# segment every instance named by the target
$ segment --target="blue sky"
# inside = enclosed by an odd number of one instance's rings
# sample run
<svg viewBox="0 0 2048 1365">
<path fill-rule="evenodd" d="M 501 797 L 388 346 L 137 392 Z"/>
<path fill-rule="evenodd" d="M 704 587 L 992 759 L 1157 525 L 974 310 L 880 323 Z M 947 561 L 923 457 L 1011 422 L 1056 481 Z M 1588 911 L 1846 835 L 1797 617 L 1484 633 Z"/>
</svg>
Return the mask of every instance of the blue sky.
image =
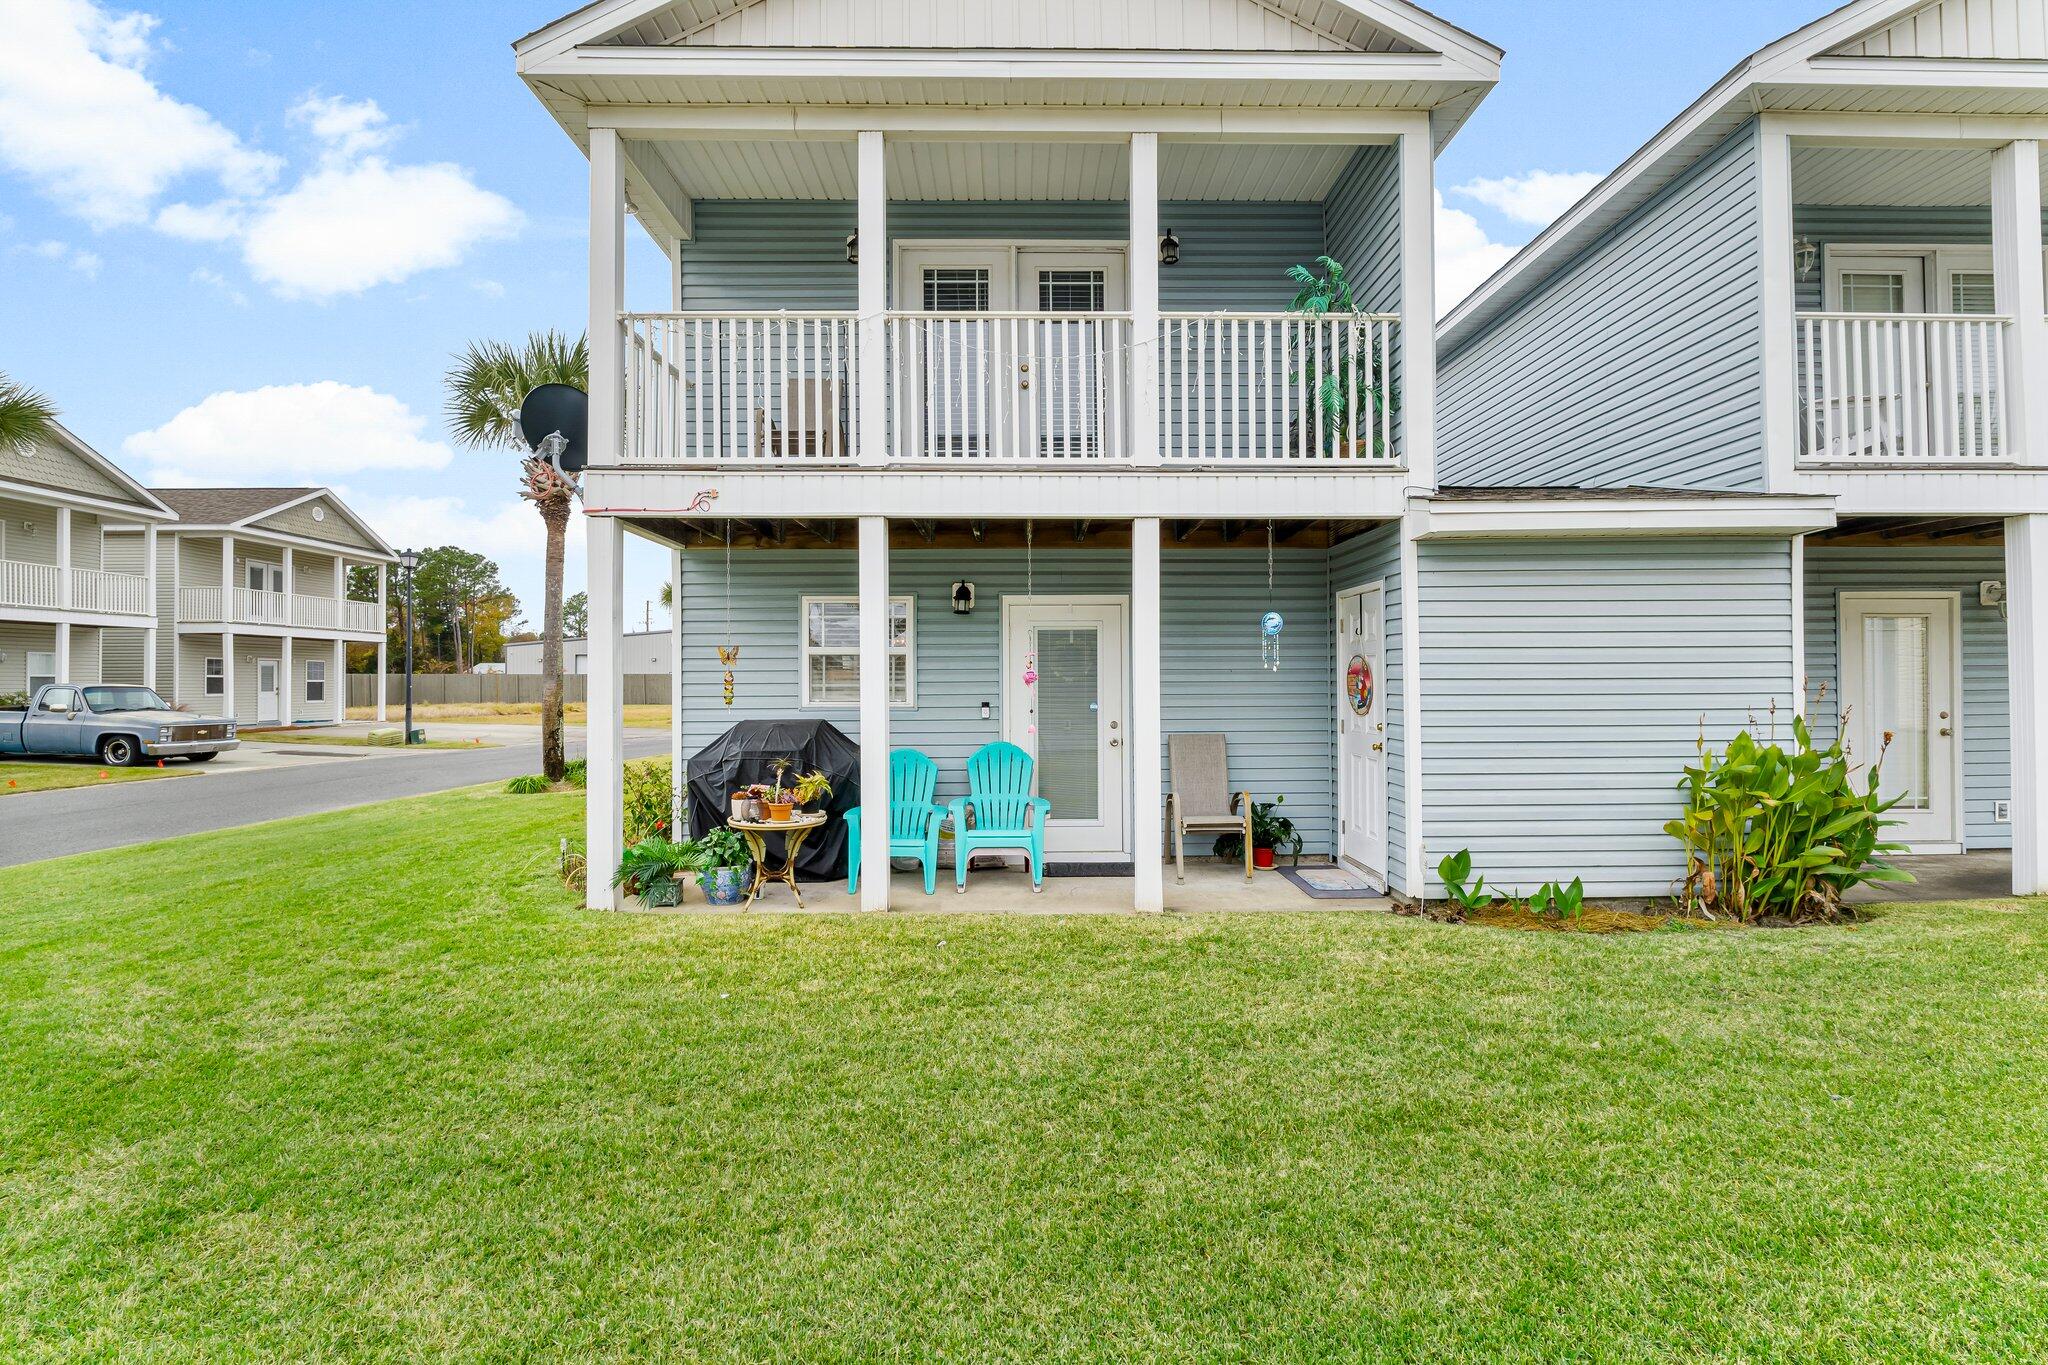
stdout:
<svg viewBox="0 0 2048 1365">
<path fill-rule="evenodd" d="M 568 0 L 445 0 L 307 5 L 243 0 L 0 0 L 0 330 L 0 369 L 50 394 L 74 431 L 141 477 L 187 482 L 333 483 L 398 542 L 458 541 L 491 554 L 537 618 L 539 599 L 539 523 L 513 499 L 511 455 L 451 450 L 441 433 L 438 381 L 450 354 L 469 338 L 583 326 L 585 163 L 514 76 L 508 43 L 572 7 Z M 1748 52 L 1820 14 L 1827 1 L 1729 0 L 1711 7 L 1620 0 L 1442 0 L 1438 13 L 1508 49 L 1504 80 L 1439 162 L 1446 279 L 1475 279 Z M 640 306 L 667 306 L 660 260 L 637 234 L 629 286 Z M 636 619 L 665 574 L 658 553 L 638 549 L 629 557 L 628 614 Z M 571 587 L 580 586 L 580 540 L 571 550 Z"/>
</svg>

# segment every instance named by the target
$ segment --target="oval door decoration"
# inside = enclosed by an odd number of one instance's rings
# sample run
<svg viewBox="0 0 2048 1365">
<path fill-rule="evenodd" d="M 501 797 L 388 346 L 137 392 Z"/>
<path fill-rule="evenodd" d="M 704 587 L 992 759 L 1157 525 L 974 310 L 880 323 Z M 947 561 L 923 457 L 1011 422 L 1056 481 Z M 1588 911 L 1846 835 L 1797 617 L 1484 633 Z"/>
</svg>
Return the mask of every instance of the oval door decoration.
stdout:
<svg viewBox="0 0 2048 1365">
<path fill-rule="evenodd" d="M 1363 656 L 1354 655 L 1349 664 L 1346 675 L 1346 692 L 1354 713 L 1361 715 L 1369 714 L 1373 706 L 1374 694 L 1374 681 L 1370 664 Z"/>
</svg>

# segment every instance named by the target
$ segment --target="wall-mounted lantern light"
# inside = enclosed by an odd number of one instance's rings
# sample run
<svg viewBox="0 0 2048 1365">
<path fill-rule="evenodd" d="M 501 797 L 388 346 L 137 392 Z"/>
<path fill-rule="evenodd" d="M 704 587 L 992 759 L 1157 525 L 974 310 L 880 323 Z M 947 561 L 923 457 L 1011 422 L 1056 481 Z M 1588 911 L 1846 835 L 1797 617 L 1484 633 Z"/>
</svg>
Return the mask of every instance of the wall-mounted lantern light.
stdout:
<svg viewBox="0 0 2048 1365">
<path fill-rule="evenodd" d="M 1179 264 L 1181 240 L 1169 226 L 1159 239 L 1159 263 L 1165 267 Z"/>
<path fill-rule="evenodd" d="M 1795 267 L 1800 278 L 1805 279 L 1811 278 L 1818 266 L 1820 251 L 1818 244 L 1810 239 L 1801 237 L 1794 242 Z"/>
<path fill-rule="evenodd" d="M 953 583 L 951 589 L 952 610 L 955 614 L 966 615 L 971 613 L 975 604 L 975 588 L 973 583 L 962 581 Z"/>
<path fill-rule="evenodd" d="M 855 232 L 847 235 L 845 239 L 845 259 L 850 264 L 859 264 L 859 234 Z"/>
</svg>

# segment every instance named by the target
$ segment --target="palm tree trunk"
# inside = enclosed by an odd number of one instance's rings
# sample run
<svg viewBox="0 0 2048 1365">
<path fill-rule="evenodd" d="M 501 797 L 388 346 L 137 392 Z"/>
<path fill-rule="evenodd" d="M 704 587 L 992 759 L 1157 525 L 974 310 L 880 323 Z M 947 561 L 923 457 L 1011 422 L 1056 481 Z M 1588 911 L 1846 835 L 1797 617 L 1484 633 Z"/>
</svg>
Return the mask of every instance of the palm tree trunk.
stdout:
<svg viewBox="0 0 2048 1365">
<path fill-rule="evenodd" d="M 563 726 L 562 641 L 563 637 L 563 576 L 567 525 L 571 509 L 570 497 L 565 494 L 539 503 L 546 531 L 543 647 L 542 652 L 543 692 L 541 704 L 541 736 L 543 775 L 552 783 L 564 780 L 566 768 Z"/>
</svg>

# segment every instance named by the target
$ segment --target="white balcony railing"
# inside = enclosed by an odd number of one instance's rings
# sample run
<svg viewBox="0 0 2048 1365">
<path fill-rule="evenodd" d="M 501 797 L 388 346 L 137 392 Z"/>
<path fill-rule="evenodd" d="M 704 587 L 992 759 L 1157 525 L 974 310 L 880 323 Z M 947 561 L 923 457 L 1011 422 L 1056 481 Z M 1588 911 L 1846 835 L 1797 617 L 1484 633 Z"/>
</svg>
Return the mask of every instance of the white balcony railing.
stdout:
<svg viewBox="0 0 2048 1365">
<path fill-rule="evenodd" d="M 2010 324 L 2007 318 L 1981 315 L 1892 315 L 1801 313 L 1796 322 L 1801 463 L 1867 468 L 1924 465 L 1976 466 L 2017 460 L 2009 436 L 2007 371 Z"/>
<path fill-rule="evenodd" d="M 68 607 L 84 613 L 148 616 L 152 613 L 147 578 L 86 568 L 68 569 L 71 586 Z M 52 609 L 65 608 L 64 581 L 67 571 L 56 565 L 0 559 L 0 605 Z"/>
<path fill-rule="evenodd" d="M 223 591 L 218 587 L 181 588 L 178 595 L 179 621 L 190 624 L 261 625 L 373 634 L 380 629 L 376 603 L 316 596 L 237 588 L 227 595 L 232 611 L 223 614 Z"/>
<path fill-rule="evenodd" d="M 1158 389 L 1135 393 L 1134 327 L 1127 313 L 897 313 L 884 320 L 884 371 L 885 451 L 892 466 L 981 462 L 1057 466 L 1137 462 L 1144 455 L 1177 465 L 1324 465 L 1333 460 L 1398 470 L 1398 318 L 1388 315 L 1315 318 L 1281 313 L 1162 314 L 1157 335 Z M 720 313 L 627 314 L 624 318 L 624 463 L 852 464 L 859 450 L 859 326 L 853 313 Z M 1153 452 L 1132 449 L 1134 404 L 1157 412 L 1158 446 Z"/>
<path fill-rule="evenodd" d="M 1338 459 L 1398 467 L 1396 362 L 1397 317 L 1389 315 L 1309 316 L 1297 314 L 1169 313 L 1161 319 L 1162 454 L 1168 462 L 1228 463 L 1327 462 Z"/>
<path fill-rule="evenodd" d="M 57 566 L 13 560 L 0 560 L 0 604 L 22 607 L 55 608 L 62 605 L 62 570 Z"/>
</svg>

